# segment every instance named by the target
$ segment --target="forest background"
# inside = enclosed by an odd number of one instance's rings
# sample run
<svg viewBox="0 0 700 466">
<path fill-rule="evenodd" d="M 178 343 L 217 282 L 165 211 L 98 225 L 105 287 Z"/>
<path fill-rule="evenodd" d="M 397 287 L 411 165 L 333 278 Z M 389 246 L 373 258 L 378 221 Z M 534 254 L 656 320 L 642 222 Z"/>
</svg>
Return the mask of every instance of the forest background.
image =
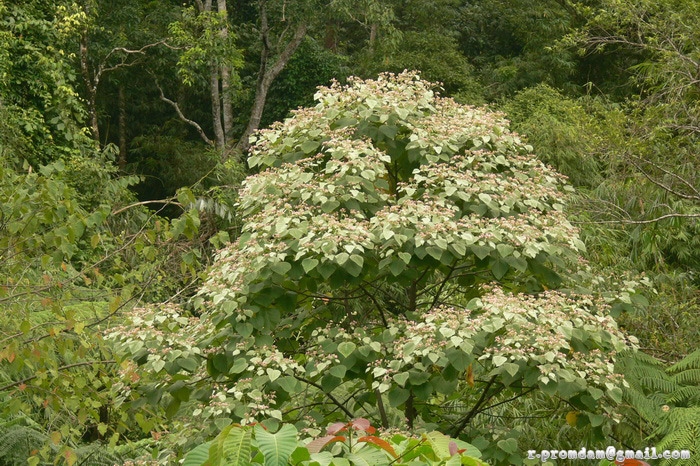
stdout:
<svg viewBox="0 0 700 466">
<path fill-rule="evenodd" d="M 695 0 L 332 0 L 193 1 L 188 3 L 157 0 L 0 1 L 0 391 L 0 464 L 172 463 L 202 445 L 214 456 L 209 440 L 252 416 L 273 432 L 290 424 L 309 438 L 319 438 L 327 425 L 366 416 L 376 425 L 404 432 L 389 443 L 366 441 L 385 452 L 409 440 L 404 435 L 439 430 L 471 445 L 467 453 L 491 464 L 528 464 L 524 453 L 529 449 L 597 447 L 612 444 L 633 448 L 691 449 L 691 464 L 699 464 L 700 412 L 699 288 L 700 244 L 700 139 L 700 8 Z M 584 279 L 566 263 L 550 258 L 522 263 L 505 257 L 513 251 L 469 249 L 474 268 L 513 293 L 530 274 L 536 283 L 531 295 L 555 288 L 568 293 L 574 280 L 599 288 L 618 327 L 638 339 L 638 351 L 622 352 L 614 369 L 627 380 L 607 411 L 581 400 L 583 385 L 515 387 L 504 371 L 520 376 L 525 365 L 486 368 L 460 352 L 456 362 L 426 353 L 435 368 L 455 370 L 455 381 L 407 372 L 393 376 L 391 388 L 378 385 L 356 365 L 381 358 L 349 341 L 324 349 L 343 362 L 325 379 L 267 368 L 256 382 L 268 388 L 242 401 L 231 398 L 244 379 L 256 374 L 255 358 L 273 357 L 264 349 L 278 321 L 263 322 L 260 329 L 231 323 L 237 338 L 258 337 L 244 359 L 231 348 L 217 354 L 217 334 L 202 317 L 209 302 L 202 292 L 226 266 L 217 251 L 237 242 L 256 212 L 251 189 L 239 191 L 245 177 L 281 168 L 260 155 L 248 165 L 249 136 L 289 116 L 293 108 L 314 106 L 317 86 L 415 69 L 457 105 L 482 105 L 502 113 L 540 160 L 566 176 L 574 189 L 562 208 L 585 244 L 577 250 L 586 262 Z M 432 250 L 404 264 L 386 263 L 399 285 L 405 271 L 426 266 L 437 285 L 452 277 L 443 252 Z M 332 284 L 367 270 L 364 257 L 346 254 L 337 261 L 343 272 L 317 275 Z M 278 408 L 296 396 L 329 408 L 310 421 L 311 412 L 277 409 L 269 390 L 280 396 Z M 369 138 L 391 146 L 402 134 L 387 126 Z M 240 429 L 241 437 L 263 451 L 265 432 Z M 304 154 L 314 152 L 322 143 L 305 135 L 296 141 Z M 384 292 L 376 306 L 393 312 L 400 298 Z M 367 398 L 353 398 L 353 376 L 367 385 Z M 293 275 L 295 271 L 270 263 L 273 276 Z M 271 306 L 295 308 L 283 296 L 274 297 Z M 412 400 L 429 385 L 420 413 Z M 304 261 L 304 272 L 316 273 L 317 263 Z M 446 287 L 435 285 L 433 306 Z M 504 135 L 505 123 L 497 122 L 494 131 Z M 346 390 L 345 402 L 331 394 Z"/>
</svg>

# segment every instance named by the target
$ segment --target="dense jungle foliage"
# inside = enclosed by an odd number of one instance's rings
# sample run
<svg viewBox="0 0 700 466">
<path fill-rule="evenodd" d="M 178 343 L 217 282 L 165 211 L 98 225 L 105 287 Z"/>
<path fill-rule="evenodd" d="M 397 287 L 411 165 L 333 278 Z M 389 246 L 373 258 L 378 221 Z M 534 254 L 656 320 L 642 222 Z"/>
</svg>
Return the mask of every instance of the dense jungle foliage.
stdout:
<svg viewBox="0 0 700 466">
<path fill-rule="evenodd" d="M 193 0 L 0 0 L 0 465 L 489 465 L 573 464 L 583 460 L 559 459 L 550 450 L 680 451 L 691 456 L 681 464 L 700 465 L 700 31 L 700 8 L 695 0 Z M 677 457 L 657 458 L 589 458 L 589 464 L 677 464 Z"/>
</svg>

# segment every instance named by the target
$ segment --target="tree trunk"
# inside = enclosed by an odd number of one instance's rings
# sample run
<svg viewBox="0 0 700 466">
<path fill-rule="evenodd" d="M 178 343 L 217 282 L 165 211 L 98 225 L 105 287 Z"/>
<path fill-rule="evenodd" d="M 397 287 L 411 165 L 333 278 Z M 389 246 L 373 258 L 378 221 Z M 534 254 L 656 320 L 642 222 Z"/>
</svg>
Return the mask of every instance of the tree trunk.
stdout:
<svg viewBox="0 0 700 466">
<path fill-rule="evenodd" d="M 82 35 L 80 42 L 80 62 L 81 70 L 87 93 L 87 97 L 88 111 L 90 119 L 91 131 L 92 137 L 95 142 L 96 147 L 100 147 L 100 137 L 96 101 L 96 92 L 97 90 L 90 71 L 88 59 L 88 33 L 86 29 Z"/>
<path fill-rule="evenodd" d="M 307 24 L 303 22 L 298 25 L 293 36 L 276 60 L 271 65 L 269 62 L 271 50 L 269 35 L 268 21 L 265 8 L 264 1 L 260 1 L 260 6 L 261 28 L 261 38 L 263 45 L 260 67 L 256 87 L 256 93 L 248 124 L 236 146 L 243 154 L 250 148 L 249 138 L 259 127 L 265 104 L 267 95 L 272 84 L 276 78 L 286 65 L 305 37 L 307 29 Z"/>
<path fill-rule="evenodd" d="M 225 147 L 225 137 L 221 119 L 221 103 L 219 87 L 219 69 L 215 66 L 211 66 L 211 73 L 210 83 L 211 91 L 211 97 L 212 119 L 215 136 L 215 143 L 218 150 L 223 154 Z"/>
<path fill-rule="evenodd" d="M 120 84 L 118 92 L 118 103 L 119 115 L 118 120 L 119 144 L 118 167 L 123 170 L 127 163 L 127 126 L 126 103 L 125 93 L 123 84 Z"/>
<path fill-rule="evenodd" d="M 404 411 L 408 430 L 412 431 L 414 427 L 414 422 L 417 414 L 414 405 L 414 395 L 412 390 L 411 390 L 408 398 L 405 403 L 405 407 Z"/>
<path fill-rule="evenodd" d="M 372 23 L 370 31 L 369 45 L 369 49 L 370 53 L 374 52 L 377 37 L 378 29 L 378 24 L 376 23 Z"/>
<path fill-rule="evenodd" d="M 334 24 L 330 22 L 326 24 L 324 42 L 324 47 L 329 50 L 333 52 L 337 52 L 337 41 L 336 28 Z"/>
<path fill-rule="evenodd" d="M 231 91 L 231 68 L 225 64 L 220 68 L 221 88 L 222 97 L 221 102 L 223 118 L 223 128 L 225 143 L 227 147 L 233 128 L 233 109 Z M 227 17 L 227 11 L 226 0 L 217 0 L 217 4 L 219 13 Z M 227 27 L 225 25 L 220 32 L 223 38 L 228 37 L 229 32 Z"/>
</svg>

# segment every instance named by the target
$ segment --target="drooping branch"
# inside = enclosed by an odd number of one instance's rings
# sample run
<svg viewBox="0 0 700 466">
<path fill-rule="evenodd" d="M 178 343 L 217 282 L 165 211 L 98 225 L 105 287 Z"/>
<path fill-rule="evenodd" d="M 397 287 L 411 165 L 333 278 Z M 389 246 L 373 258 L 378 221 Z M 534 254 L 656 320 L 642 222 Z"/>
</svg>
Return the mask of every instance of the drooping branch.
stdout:
<svg viewBox="0 0 700 466">
<path fill-rule="evenodd" d="M 675 213 L 671 213 L 663 215 L 651 219 L 643 220 L 634 220 L 630 219 L 626 220 L 606 220 L 586 222 L 572 222 L 578 224 L 621 224 L 640 225 L 656 223 L 660 221 L 672 218 L 690 218 L 688 219 L 700 218 L 700 213 L 687 214 Z"/>
<path fill-rule="evenodd" d="M 631 155 L 630 157 L 634 166 L 652 183 L 658 187 L 677 197 L 688 200 L 695 200 L 700 201 L 700 191 L 686 179 L 677 174 L 666 169 L 651 161 L 641 159 L 640 157 Z M 641 166 L 641 163 L 645 163 L 650 165 L 659 170 L 668 176 L 677 180 L 693 192 L 693 194 L 685 194 L 654 178 Z"/>
<path fill-rule="evenodd" d="M 208 137 L 205 132 L 200 125 L 196 122 L 192 120 L 187 118 L 183 113 L 177 103 L 167 98 L 159 84 L 156 81 L 156 85 L 159 91 L 161 100 L 167 103 L 173 107 L 181 120 L 186 123 L 190 125 L 196 129 L 201 137 L 207 145 L 215 146 L 215 142 Z"/>
<path fill-rule="evenodd" d="M 486 401 L 489 395 L 493 396 L 493 394 L 489 393 L 491 388 L 496 381 L 497 377 L 495 374 L 487 383 L 479 399 L 468 413 L 464 417 L 459 424 L 450 435 L 453 437 L 457 438 L 471 420 L 479 411 L 481 407 Z"/>
<path fill-rule="evenodd" d="M 124 47 L 113 47 L 100 62 L 96 69 L 91 70 L 90 63 L 90 57 L 89 32 L 86 26 L 82 31 L 79 48 L 81 72 L 87 93 L 87 98 L 91 129 L 93 139 L 98 147 L 100 143 L 100 134 L 98 122 L 97 105 L 97 93 L 103 74 L 123 68 L 133 66 L 138 63 L 138 59 L 128 60 L 132 56 L 143 56 L 148 49 L 162 45 L 172 48 L 163 40 L 144 45 L 138 49 L 131 49 Z M 120 61 L 113 65 L 107 65 L 111 58 L 118 53 L 122 55 Z M 86 5 L 86 14 L 90 15 L 90 8 Z"/>
<path fill-rule="evenodd" d="M 325 395 L 340 409 L 351 419 L 355 417 L 353 413 L 346 408 L 339 400 L 330 393 L 326 392 L 321 385 L 317 384 L 317 383 L 303 377 L 296 375 L 294 377 L 298 380 L 314 387 L 318 389 Z"/>
<path fill-rule="evenodd" d="M 450 266 L 450 270 L 440 284 L 438 289 L 430 306 L 430 309 L 433 309 L 439 302 L 444 288 L 450 279 L 457 266 L 457 262 L 456 261 Z"/>
<path fill-rule="evenodd" d="M 498 406 L 508 403 L 524 396 L 532 392 L 538 388 L 536 387 L 531 387 L 518 394 L 505 400 L 500 401 L 491 405 L 485 407 L 478 410 L 478 413 L 483 413 Z"/>
<path fill-rule="evenodd" d="M 388 322 L 384 313 L 384 310 L 373 294 L 368 291 L 363 285 L 360 288 L 370 300 L 371 300 L 378 312 L 385 328 L 389 328 Z"/>
</svg>

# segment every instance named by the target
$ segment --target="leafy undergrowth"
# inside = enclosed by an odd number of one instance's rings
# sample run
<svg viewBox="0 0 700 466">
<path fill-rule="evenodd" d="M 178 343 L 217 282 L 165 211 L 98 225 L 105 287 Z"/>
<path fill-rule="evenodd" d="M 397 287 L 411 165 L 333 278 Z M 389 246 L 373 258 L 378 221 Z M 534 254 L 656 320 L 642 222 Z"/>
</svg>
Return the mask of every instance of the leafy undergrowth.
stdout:
<svg viewBox="0 0 700 466">
<path fill-rule="evenodd" d="M 478 449 L 463 441 L 454 440 L 439 432 L 430 432 L 418 438 L 397 434 L 384 437 L 379 435 L 368 419 L 359 418 L 346 423 L 334 423 L 327 428 L 326 435 L 309 441 L 301 439 L 297 430 L 292 424 L 285 424 L 274 434 L 266 430 L 261 424 L 249 425 L 232 424 L 223 429 L 214 440 L 197 446 L 186 455 L 182 466 L 251 465 L 261 464 L 270 465 L 340 466 L 351 465 L 454 465 L 485 466 Z"/>
</svg>

